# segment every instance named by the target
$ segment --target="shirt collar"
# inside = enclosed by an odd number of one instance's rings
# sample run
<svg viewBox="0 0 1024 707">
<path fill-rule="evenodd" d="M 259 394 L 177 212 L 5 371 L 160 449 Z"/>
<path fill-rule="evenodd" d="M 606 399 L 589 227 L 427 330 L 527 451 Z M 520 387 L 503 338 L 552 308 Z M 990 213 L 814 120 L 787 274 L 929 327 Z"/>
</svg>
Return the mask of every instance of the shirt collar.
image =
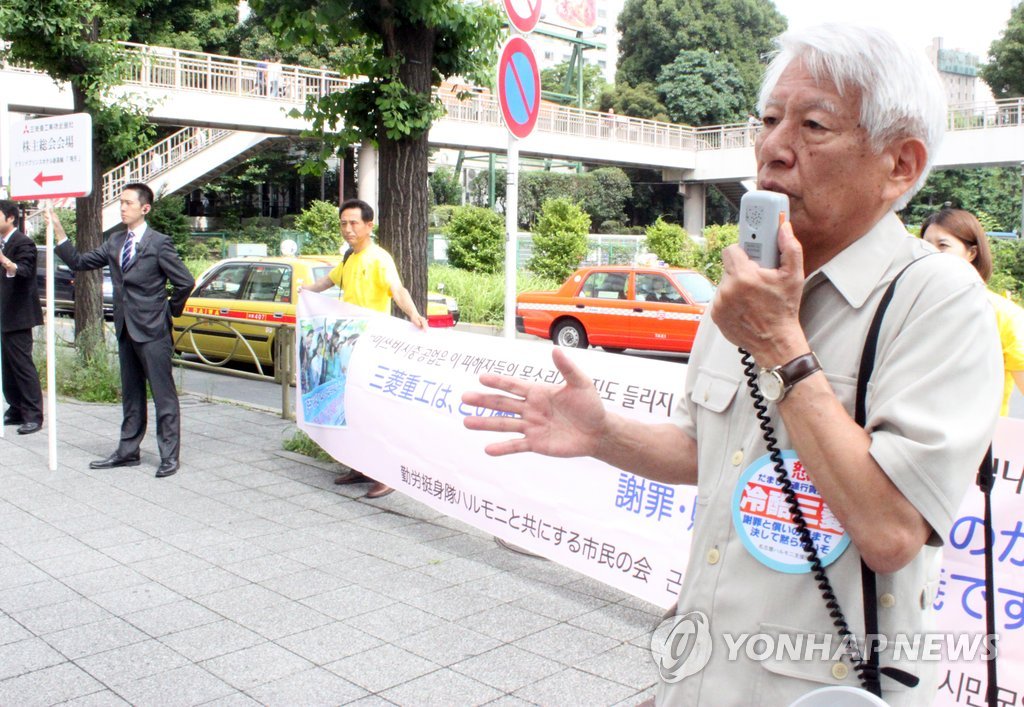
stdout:
<svg viewBox="0 0 1024 707">
<path fill-rule="evenodd" d="M 805 292 L 824 277 L 830 280 L 837 290 L 855 310 L 862 306 L 890 266 L 897 250 L 897 244 L 909 235 L 896 213 L 890 211 L 884 216 L 864 235 L 855 241 L 807 278 L 805 285 Z"/>
<path fill-rule="evenodd" d="M 148 225 L 144 220 L 139 227 L 132 229 L 126 229 L 126 232 L 131 231 L 134 235 L 135 242 L 136 246 L 140 243 L 143 237 L 146 233 L 148 229 Z"/>
</svg>

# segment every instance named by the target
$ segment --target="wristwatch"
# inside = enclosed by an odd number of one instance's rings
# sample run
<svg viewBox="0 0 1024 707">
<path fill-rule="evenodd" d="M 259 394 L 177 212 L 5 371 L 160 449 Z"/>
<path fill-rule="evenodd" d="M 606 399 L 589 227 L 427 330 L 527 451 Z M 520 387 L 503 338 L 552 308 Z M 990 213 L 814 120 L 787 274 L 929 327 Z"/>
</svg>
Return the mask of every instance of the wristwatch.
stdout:
<svg viewBox="0 0 1024 707">
<path fill-rule="evenodd" d="M 821 369 L 821 365 L 814 353 L 812 352 L 797 357 L 785 364 L 771 368 L 761 368 L 758 374 L 758 386 L 762 395 L 767 402 L 777 403 L 784 399 L 789 390 L 797 383 Z"/>
</svg>

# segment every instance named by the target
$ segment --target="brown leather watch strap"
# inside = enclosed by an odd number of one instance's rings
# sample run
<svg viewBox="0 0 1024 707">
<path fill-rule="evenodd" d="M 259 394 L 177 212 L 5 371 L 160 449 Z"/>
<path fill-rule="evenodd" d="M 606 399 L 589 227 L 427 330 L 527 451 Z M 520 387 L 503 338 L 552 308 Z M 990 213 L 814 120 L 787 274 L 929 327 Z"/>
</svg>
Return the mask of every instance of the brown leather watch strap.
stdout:
<svg viewBox="0 0 1024 707">
<path fill-rule="evenodd" d="M 776 369 L 783 382 L 784 386 L 787 390 L 805 378 L 822 369 L 821 365 L 813 351 L 797 357 Z"/>
</svg>

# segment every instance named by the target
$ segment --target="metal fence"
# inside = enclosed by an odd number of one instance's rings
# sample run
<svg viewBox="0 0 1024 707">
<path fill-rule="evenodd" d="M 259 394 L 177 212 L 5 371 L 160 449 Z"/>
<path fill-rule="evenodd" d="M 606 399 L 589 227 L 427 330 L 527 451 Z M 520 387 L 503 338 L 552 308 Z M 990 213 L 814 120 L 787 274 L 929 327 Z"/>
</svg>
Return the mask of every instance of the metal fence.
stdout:
<svg viewBox="0 0 1024 707">
<path fill-rule="evenodd" d="M 200 358 L 198 362 L 175 357 L 174 364 L 181 367 L 197 370 L 215 372 L 234 377 L 260 381 L 270 381 L 278 383 L 281 389 L 281 418 L 294 419 L 294 411 L 291 401 L 291 389 L 295 378 L 294 363 L 295 349 L 294 325 L 280 322 L 261 321 L 259 325 L 275 329 L 273 344 L 273 358 L 275 365 L 273 375 L 266 373 L 250 343 L 236 327 L 238 320 L 216 315 L 190 315 L 197 320 L 174 337 L 174 348 L 190 349 L 185 352 Z M 228 355 L 219 358 L 210 356 L 201 351 L 195 339 L 194 330 L 197 326 L 212 325 L 224 333 L 234 335 L 234 347 Z M 240 360 L 255 365 L 256 373 L 226 368 L 228 363 Z"/>
</svg>

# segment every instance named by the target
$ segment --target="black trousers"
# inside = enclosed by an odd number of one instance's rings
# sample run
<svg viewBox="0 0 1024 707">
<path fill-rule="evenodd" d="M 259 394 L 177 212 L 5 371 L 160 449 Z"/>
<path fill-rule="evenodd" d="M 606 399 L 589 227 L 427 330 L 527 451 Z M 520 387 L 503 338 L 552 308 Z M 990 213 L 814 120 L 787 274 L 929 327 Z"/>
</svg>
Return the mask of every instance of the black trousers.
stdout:
<svg viewBox="0 0 1024 707">
<path fill-rule="evenodd" d="M 14 331 L 4 332 L 0 337 L 0 355 L 2 359 L 3 395 L 9 405 L 12 417 L 19 417 L 25 422 L 43 422 L 43 413 L 41 387 L 37 372 L 32 359 L 32 349 L 33 345 L 32 328 Z"/>
<path fill-rule="evenodd" d="M 146 383 L 148 382 L 153 394 L 157 419 L 158 448 L 162 460 L 178 459 L 180 448 L 180 409 L 172 372 L 172 341 L 169 334 L 154 341 L 140 342 L 132 340 L 126 326 L 118 340 L 123 404 L 123 418 L 120 441 L 117 452 L 120 456 L 133 456 L 137 454 L 147 427 Z"/>
</svg>

